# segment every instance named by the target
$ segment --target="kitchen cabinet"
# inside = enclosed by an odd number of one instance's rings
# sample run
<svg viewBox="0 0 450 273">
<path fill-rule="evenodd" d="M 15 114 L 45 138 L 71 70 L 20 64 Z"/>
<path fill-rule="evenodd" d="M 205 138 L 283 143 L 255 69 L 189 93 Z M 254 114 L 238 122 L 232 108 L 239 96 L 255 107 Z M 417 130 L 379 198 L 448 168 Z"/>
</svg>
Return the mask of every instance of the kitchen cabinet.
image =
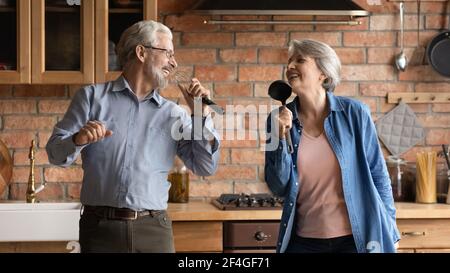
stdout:
<svg viewBox="0 0 450 273">
<path fill-rule="evenodd" d="M 19 0 L 17 1 L 6 1 L 6 5 L 0 6 L 1 21 L 0 36 L 9 38 L 5 44 L 1 45 L 0 64 L 0 84 L 18 84 L 22 83 L 41 84 L 85 84 L 114 79 L 120 74 L 120 69 L 114 52 L 114 48 L 118 41 L 123 30 L 134 23 L 144 19 L 151 19 L 156 20 L 157 8 L 157 0 L 131 1 L 105 0 L 81 0 L 79 5 L 75 5 L 76 1 L 68 0 Z"/>
</svg>

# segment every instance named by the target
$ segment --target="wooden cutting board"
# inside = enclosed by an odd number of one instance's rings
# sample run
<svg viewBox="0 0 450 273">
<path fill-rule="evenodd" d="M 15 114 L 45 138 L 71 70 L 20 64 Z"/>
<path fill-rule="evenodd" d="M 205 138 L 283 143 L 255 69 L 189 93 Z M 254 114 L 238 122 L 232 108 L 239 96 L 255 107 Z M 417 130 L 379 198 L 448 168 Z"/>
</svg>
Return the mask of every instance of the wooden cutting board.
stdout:
<svg viewBox="0 0 450 273">
<path fill-rule="evenodd" d="M 9 153 L 9 151 L 7 147 L 1 139 L 0 140 L 0 196 L 8 186 L 10 184 L 12 175 L 13 165 L 13 161 Z"/>
</svg>

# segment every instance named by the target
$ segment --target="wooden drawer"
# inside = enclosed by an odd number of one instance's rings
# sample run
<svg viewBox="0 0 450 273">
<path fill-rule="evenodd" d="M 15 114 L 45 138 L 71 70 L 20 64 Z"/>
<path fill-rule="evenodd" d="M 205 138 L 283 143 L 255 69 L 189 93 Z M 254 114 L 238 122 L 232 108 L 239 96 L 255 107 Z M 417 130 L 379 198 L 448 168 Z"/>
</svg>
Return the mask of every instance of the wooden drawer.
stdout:
<svg viewBox="0 0 450 273">
<path fill-rule="evenodd" d="M 222 222 L 177 222 L 173 222 L 174 242 L 176 252 L 223 252 L 223 239 L 222 241 L 223 227 Z"/>
<path fill-rule="evenodd" d="M 446 249 L 450 248 L 450 219 L 398 219 L 397 223 L 401 236 L 401 240 L 399 243 L 399 248 L 437 248 Z"/>
</svg>

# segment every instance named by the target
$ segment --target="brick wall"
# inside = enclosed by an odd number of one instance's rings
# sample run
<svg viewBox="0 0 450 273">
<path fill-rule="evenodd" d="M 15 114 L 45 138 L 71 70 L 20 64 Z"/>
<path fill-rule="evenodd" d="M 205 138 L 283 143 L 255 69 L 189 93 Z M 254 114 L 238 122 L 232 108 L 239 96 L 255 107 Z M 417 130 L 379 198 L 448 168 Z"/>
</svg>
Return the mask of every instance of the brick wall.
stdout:
<svg viewBox="0 0 450 273">
<path fill-rule="evenodd" d="M 394 55 L 400 51 L 398 4 L 382 0 L 380 6 L 369 6 L 365 0 L 354 1 L 373 13 L 371 17 L 363 18 L 360 26 L 264 25 L 205 25 L 201 23 L 208 17 L 178 14 L 191 4 L 194 0 L 161 0 L 159 4 L 160 20 L 173 29 L 177 60 L 182 70 L 198 78 L 211 89 L 214 99 L 223 106 L 230 105 L 269 107 L 277 104 L 267 98 L 267 88 L 271 81 L 282 78 L 287 56 L 286 47 L 290 39 L 314 38 L 330 44 L 337 52 L 343 64 L 343 83 L 336 89 L 336 94 L 357 98 L 370 106 L 374 120 L 392 109 L 395 105 L 386 103 L 387 92 L 450 92 L 450 80 L 440 76 L 427 65 L 410 65 L 406 72 L 398 73 L 393 66 Z M 61 118 L 78 86 L 0 85 L 0 137 L 11 149 L 15 162 L 13 182 L 8 190 L 2 194 L 1 199 L 24 199 L 29 170 L 27 154 L 31 139 L 36 139 L 39 147 L 36 163 L 36 181 L 49 181 L 47 189 L 40 194 L 42 200 L 79 199 L 82 173 L 79 159 L 72 167 L 64 169 L 49 165 L 44 148 L 54 123 Z M 242 125 L 247 129 L 243 139 L 227 138 L 222 141 L 221 159 L 218 172 L 212 177 L 191 177 L 190 193 L 192 197 L 212 197 L 224 192 L 260 192 L 268 190 L 263 180 L 264 153 L 260 151 L 263 135 L 259 129 L 263 129 L 265 116 L 258 117 L 256 113 L 251 113 L 235 118 L 235 125 L 256 116 L 260 125 L 257 129 L 249 128 L 248 122 Z M 418 150 L 439 150 L 439 144 L 450 143 L 450 104 L 410 104 L 426 129 L 426 139 L 402 156 L 407 160 L 413 161 Z M 446 1 L 422 2 L 422 15 L 420 21 L 420 45 L 425 46 L 440 29 L 446 26 L 449 17 L 445 15 Z M 415 52 L 417 17 L 415 1 L 406 1 L 405 36 L 406 55 L 411 59 Z M 235 127 L 230 125 L 227 118 L 218 125 L 228 137 L 234 133 Z M 171 99 L 180 97 L 178 90 L 170 85 L 163 94 Z M 239 16 L 231 19 L 246 19 L 255 17 Z M 273 20 L 286 19 L 275 16 Z M 304 16 L 297 19 L 313 19 Z M 266 16 L 258 18 L 273 19 Z"/>
</svg>

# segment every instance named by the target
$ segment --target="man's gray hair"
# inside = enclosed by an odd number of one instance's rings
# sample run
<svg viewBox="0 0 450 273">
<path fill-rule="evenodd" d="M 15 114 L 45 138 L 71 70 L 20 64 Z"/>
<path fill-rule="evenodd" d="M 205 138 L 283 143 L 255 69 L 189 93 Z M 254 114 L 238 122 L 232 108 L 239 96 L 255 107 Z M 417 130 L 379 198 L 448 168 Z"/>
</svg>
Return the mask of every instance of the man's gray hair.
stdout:
<svg viewBox="0 0 450 273">
<path fill-rule="evenodd" d="M 149 20 L 140 21 L 127 28 L 122 34 L 116 48 L 116 51 L 121 65 L 125 66 L 129 61 L 134 60 L 136 46 L 140 45 L 144 45 L 149 46 L 154 44 L 157 38 L 156 34 L 157 32 L 164 33 L 169 35 L 171 40 L 173 38 L 171 30 L 166 26 L 161 23 L 155 21 Z"/>
<path fill-rule="evenodd" d="M 334 50 L 328 45 L 322 42 L 310 39 L 303 40 L 292 40 L 289 45 L 288 54 L 290 58 L 295 55 L 299 55 L 305 57 L 310 57 L 314 59 L 319 69 L 327 77 L 324 82 L 322 86 L 327 90 L 333 91 L 340 82 L 340 77 L 341 63 L 339 58 Z"/>
</svg>

